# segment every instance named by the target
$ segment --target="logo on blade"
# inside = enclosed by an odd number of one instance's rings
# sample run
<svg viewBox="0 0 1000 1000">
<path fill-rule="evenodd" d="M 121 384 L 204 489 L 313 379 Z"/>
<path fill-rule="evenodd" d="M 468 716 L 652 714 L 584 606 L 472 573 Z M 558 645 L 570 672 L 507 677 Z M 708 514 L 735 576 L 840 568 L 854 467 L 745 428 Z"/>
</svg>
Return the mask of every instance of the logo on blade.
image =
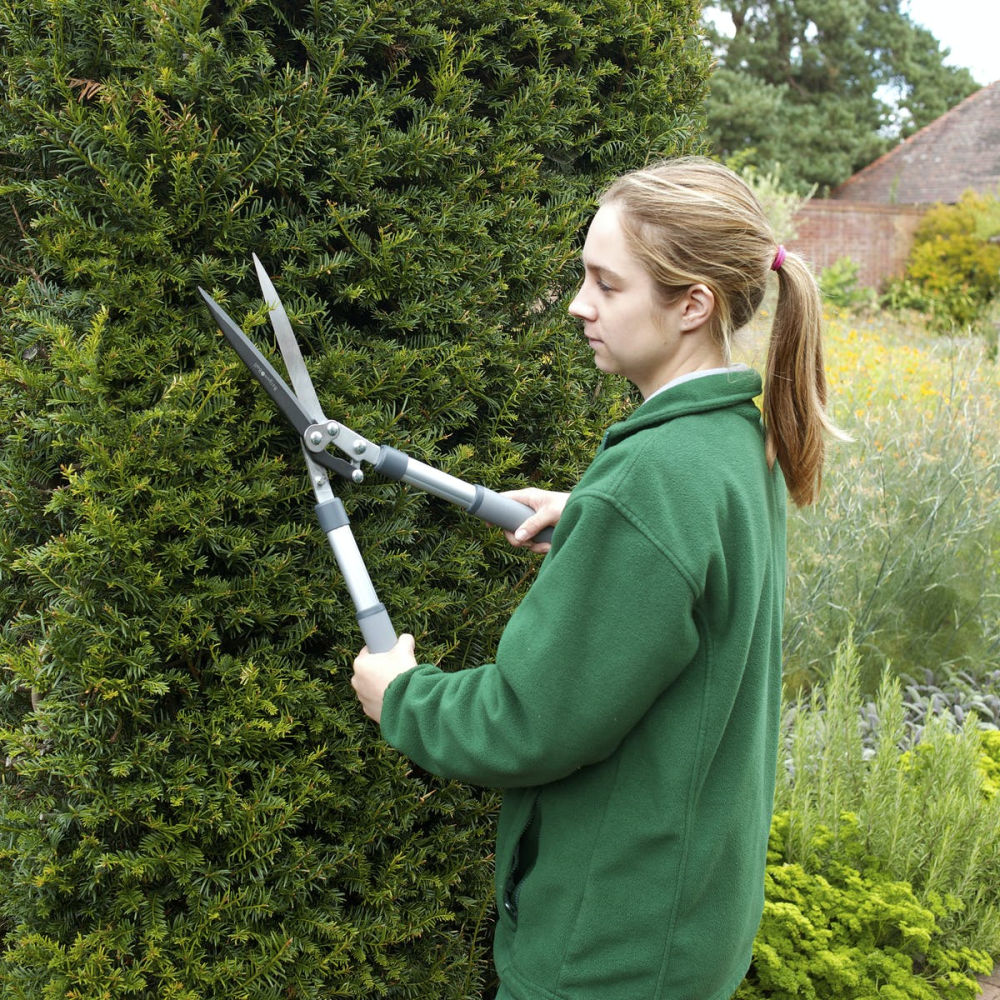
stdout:
<svg viewBox="0 0 1000 1000">
<path fill-rule="evenodd" d="M 259 362 L 255 362 L 253 367 L 260 380 L 265 383 L 270 391 L 277 391 L 277 384 L 272 376 Z"/>
</svg>

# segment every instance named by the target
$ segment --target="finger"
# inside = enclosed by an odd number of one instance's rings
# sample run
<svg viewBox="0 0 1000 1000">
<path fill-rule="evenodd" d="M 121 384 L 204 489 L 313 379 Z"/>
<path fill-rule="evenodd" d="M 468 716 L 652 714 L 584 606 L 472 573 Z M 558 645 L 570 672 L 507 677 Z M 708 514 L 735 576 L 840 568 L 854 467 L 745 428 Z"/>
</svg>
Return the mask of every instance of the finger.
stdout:
<svg viewBox="0 0 1000 1000">
<path fill-rule="evenodd" d="M 535 487 L 529 487 L 527 488 L 509 491 L 505 491 L 502 495 L 506 496 L 535 510 L 545 501 L 545 492 Z"/>
</svg>

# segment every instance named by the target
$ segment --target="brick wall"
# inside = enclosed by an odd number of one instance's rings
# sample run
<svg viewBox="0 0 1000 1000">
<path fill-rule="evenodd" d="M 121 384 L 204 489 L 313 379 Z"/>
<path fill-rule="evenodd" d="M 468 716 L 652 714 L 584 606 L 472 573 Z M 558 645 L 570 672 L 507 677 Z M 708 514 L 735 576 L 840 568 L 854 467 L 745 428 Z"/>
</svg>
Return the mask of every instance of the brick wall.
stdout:
<svg viewBox="0 0 1000 1000">
<path fill-rule="evenodd" d="M 850 257 L 859 267 L 858 281 L 861 285 L 878 289 L 890 278 L 902 274 L 918 223 L 926 210 L 925 206 L 907 206 L 814 199 L 805 204 L 795 216 L 796 239 L 789 242 L 789 246 L 810 260 L 818 273 L 842 257 Z"/>
</svg>

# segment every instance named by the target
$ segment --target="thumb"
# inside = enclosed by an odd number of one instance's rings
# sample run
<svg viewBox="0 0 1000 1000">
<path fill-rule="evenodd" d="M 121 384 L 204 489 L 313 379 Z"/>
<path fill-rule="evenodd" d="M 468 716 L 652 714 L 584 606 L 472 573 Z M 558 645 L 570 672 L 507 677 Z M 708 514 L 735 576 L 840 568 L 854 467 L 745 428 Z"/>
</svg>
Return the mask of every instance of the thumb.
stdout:
<svg viewBox="0 0 1000 1000">
<path fill-rule="evenodd" d="M 514 533 L 515 538 L 519 541 L 524 541 L 529 539 L 545 526 L 542 518 L 536 514 L 528 518 L 518 527 Z"/>
</svg>

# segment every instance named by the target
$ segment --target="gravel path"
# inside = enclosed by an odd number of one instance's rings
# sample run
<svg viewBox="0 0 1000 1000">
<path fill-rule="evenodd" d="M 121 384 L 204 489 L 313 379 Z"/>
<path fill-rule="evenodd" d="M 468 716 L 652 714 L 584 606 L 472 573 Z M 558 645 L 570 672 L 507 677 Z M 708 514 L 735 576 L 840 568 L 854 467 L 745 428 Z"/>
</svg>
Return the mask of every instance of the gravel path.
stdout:
<svg viewBox="0 0 1000 1000">
<path fill-rule="evenodd" d="M 982 991 L 980 995 L 981 1000 L 1000 1000 L 1000 966 L 997 966 L 992 975 L 988 977 L 981 977 L 980 982 L 982 986 Z"/>
</svg>

